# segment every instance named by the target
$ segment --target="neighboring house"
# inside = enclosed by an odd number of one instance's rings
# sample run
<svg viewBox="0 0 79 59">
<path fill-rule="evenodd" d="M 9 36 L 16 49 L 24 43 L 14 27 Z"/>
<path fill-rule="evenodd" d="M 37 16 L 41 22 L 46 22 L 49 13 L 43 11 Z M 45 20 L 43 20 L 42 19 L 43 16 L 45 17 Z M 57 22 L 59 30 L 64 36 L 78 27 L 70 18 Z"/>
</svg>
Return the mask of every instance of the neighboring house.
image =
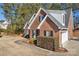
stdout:
<svg viewBox="0 0 79 59">
<path fill-rule="evenodd" d="M 5 21 L 0 23 L 0 29 L 7 29 L 7 28 L 10 23 L 9 22 L 5 20 Z"/>
<path fill-rule="evenodd" d="M 50 37 L 50 36 L 55 38 L 58 39 L 60 47 L 61 47 L 63 43 L 65 43 L 68 39 L 72 39 L 74 37 L 79 37 L 79 31 L 77 30 L 75 30 L 73 22 L 73 18 L 72 9 L 62 10 L 48 10 L 41 8 L 40 8 L 38 12 L 32 16 L 32 17 L 28 23 L 27 21 L 24 27 L 24 36 L 27 36 L 28 34 L 29 38 L 36 38 L 38 36 L 45 36 Z"/>
</svg>

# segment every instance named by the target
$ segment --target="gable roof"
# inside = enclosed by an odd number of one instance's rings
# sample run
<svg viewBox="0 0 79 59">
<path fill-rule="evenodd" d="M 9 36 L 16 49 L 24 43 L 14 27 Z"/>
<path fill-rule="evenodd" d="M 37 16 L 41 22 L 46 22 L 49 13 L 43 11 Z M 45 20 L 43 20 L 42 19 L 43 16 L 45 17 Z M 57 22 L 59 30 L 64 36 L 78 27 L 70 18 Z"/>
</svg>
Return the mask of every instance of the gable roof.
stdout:
<svg viewBox="0 0 79 59">
<path fill-rule="evenodd" d="M 60 28 L 65 28 L 65 26 L 64 26 L 59 22 L 52 16 L 49 14 L 48 13 L 49 18 Z"/>
<path fill-rule="evenodd" d="M 54 17 L 57 21 L 59 23 L 64 26 L 66 25 L 63 21 L 63 16 L 64 16 L 67 14 L 68 16 L 68 13 L 65 11 L 67 10 L 47 10 L 48 14 L 50 14 L 51 17 Z M 67 20 L 65 16 L 65 18 L 67 22 L 68 18 Z M 69 15 L 70 15 L 71 14 L 69 14 Z M 61 20 L 61 21 L 60 22 L 60 20 Z"/>
<path fill-rule="evenodd" d="M 66 11 L 67 10 L 46 10 L 42 8 L 41 7 L 35 16 L 31 21 L 28 27 L 29 30 L 32 24 L 35 20 L 37 16 L 40 12 L 42 9 L 46 14 L 46 15 L 42 22 L 39 24 L 37 28 L 39 29 L 40 27 L 48 16 L 52 22 L 53 21 L 56 25 L 57 25 L 59 29 L 62 28 L 63 28 L 67 29 L 68 25 L 68 19 L 70 15 L 71 11 L 70 13 L 70 10 Z M 66 15 L 65 19 L 66 19 L 65 25 L 63 25 L 54 17 L 52 17 L 54 16 L 49 13 L 63 14 L 65 14 Z M 66 13 L 67 13 L 68 14 L 66 14 Z"/>
<path fill-rule="evenodd" d="M 34 13 L 29 21 L 26 22 L 23 28 L 24 29 L 25 29 L 27 25 L 31 23 L 35 16 L 35 13 Z"/>
<path fill-rule="evenodd" d="M 64 10 L 47 10 L 48 13 L 55 13 L 59 14 L 66 13 L 66 11 Z"/>
<path fill-rule="evenodd" d="M 56 26 L 58 23 L 59 28 L 64 28 L 64 29 L 68 28 L 69 17 L 71 17 L 72 19 L 71 18 L 73 28 L 74 30 L 73 22 L 73 14 L 72 9 L 69 9 L 65 10 L 46 10 L 49 16 L 49 18 L 50 16 L 52 20 L 53 18 L 52 22 L 53 20 L 56 24 L 57 22 Z M 64 25 L 60 24 L 62 23 L 58 21 L 59 19 L 58 20 L 54 17 L 52 17 L 54 16 L 49 13 L 60 14 L 64 14 L 65 16 L 65 21 Z"/>
<path fill-rule="evenodd" d="M 61 28 L 65 28 L 65 26 L 61 25 L 56 19 L 49 14 L 47 15 L 46 15 L 42 22 L 41 22 L 37 28 L 37 29 L 41 29 L 40 28 L 44 22 L 45 20 L 46 22 L 46 18 L 49 17 L 51 21 L 55 23 L 58 27 L 60 29 Z"/>
<path fill-rule="evenodd" d="M 43 9 L 45 13 L 46 11 L 47 15 L 50 19 L 50 20 L 54 22 L 57 26 L 62 28 L 64 26 L 54 18 L 48 11 L 48 10 Z"/>
<path fill-rule="evenodd" d="M 38 14 L 39 14 L 42 9 L 41 7 L 35 16 L 31 23 L 29 24 L 28 28 L 29 30 L 32 24 L 36 18 Z"/>
</svg>

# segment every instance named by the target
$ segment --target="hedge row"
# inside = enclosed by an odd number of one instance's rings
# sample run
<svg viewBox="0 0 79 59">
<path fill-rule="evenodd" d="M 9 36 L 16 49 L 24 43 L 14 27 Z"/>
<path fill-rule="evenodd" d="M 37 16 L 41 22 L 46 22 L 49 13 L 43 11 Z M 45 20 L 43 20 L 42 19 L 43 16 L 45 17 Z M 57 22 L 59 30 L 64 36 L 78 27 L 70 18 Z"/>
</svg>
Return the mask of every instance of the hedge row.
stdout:
<svg viewBox="0 0 79 59">
<path fill-rule="evenodd" d="M 54 50 L 60 47 L 59 46 L 58 40 L 52 37 L 37 37 L 37 46 L 42 47 L 40 48 L 44 48 L 50 50 Z"/>
</svg>

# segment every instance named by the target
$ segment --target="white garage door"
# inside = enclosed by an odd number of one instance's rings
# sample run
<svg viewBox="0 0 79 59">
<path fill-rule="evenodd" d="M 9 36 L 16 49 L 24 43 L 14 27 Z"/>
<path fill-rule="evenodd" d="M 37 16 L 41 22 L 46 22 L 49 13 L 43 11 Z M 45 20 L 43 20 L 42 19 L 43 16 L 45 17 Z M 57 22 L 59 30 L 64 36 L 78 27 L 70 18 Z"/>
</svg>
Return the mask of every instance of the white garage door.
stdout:
<svg viewBox="0 0 79 59">
<path fill-rule="evenodd" d="M 67 40 L 68 42 L 68 31 L 62 31 L 62 44 L 66 42 Z"/>
</svg>

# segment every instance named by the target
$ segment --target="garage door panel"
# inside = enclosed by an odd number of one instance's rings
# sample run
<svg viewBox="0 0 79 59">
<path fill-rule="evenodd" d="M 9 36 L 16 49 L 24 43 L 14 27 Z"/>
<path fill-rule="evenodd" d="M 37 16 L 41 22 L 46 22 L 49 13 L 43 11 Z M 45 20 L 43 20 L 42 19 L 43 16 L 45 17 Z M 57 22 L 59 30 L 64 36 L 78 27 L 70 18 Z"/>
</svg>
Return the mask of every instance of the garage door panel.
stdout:
<svg viewBox="0 0 79 59">
<path fill-rule="evenodd" d="M 66 42 L 67 40 L 68 42 L 68 31 L 63 31 L 62 34 L 62 44 Z"/>
</svg>

